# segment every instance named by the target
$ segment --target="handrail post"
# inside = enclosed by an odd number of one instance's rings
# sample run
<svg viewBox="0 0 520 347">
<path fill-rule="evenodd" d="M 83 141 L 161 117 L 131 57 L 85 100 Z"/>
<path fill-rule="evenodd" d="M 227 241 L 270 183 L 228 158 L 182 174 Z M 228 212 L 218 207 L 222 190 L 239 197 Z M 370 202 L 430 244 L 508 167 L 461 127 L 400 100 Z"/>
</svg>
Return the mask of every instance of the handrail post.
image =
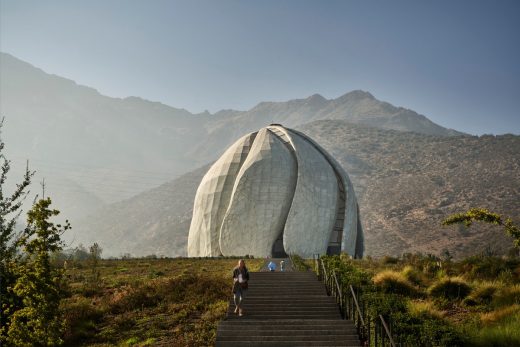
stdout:
<svg viewBox="0 0 520 347">
<path fill-rule="evenodd" d="M 333 277 L 335 284 L 336 300 L 337 304 L 339 299 L 339 303 L 341 312 L 343 312 L 343 301 L 341 289 L 339 285 L 335 271 L 334 269 L 333 272 Z M 343 314 L 342 315 L 343 317 Z"/>
<path fill-rule="evenodd" d="M 379 317 L 381 321 L 383 327 L 389 340 L 389 342 L 392 347 L 396 347 L 395 343 L 394 342 L 389 329 L 382 315 L 380 313 Z"/>
</svg>

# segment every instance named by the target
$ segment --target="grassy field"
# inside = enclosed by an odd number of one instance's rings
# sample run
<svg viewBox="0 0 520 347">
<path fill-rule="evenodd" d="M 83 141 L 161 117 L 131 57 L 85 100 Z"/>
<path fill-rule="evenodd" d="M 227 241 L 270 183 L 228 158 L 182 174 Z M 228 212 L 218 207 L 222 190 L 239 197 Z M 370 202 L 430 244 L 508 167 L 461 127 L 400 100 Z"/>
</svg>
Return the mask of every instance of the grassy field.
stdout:
<svg viewBox="0 0 520 347">
<path fill-rule="evenodd" d="M 233 259 L 130 259 L 128 260 L 101 260 L 96 264 L 91 261 L 69 262 L 65 265 L 66 271 L 68 297 L 62 303 L 67 326 L 65 340 L 67 346 L 146 346 L 150 345 L 185 346 L 213 346 L 217 322 L 224 317 L 231 294 L 231 272 L 238 260 Z M 264 261 L 251 259 L 245 262 L 251 271 L 259 270 Z"/>
<path fill-rule="evenodd" d="M 224 317 L 231 294 L 231 271 L 238 259 L 151 259 L 119 260 L 79 261 L 66 263 L 67 297 L 62 304 L 67 327 L 65 339 L 67 346 L 211 346 L 214 342 L 217 324 Z M 520 259 L 477 256 L 458 261 L 444 260 L 431 256 L 407 255 L 400 258 L 385 257 L 380 259 L 351 260 L 344 256 L 324 257 L 329 267 L 335 269 L 342 283 L 363 286 L 368 309 L 395 320 L 394 331 L 403 342 L 427 344 L 435 346 L 520 346 Z M 252 258 L 246 262 L 251 271 L 258 271 L 265 260 Z M 295 266 L 301 270 L 313 266 L 312 262 L 295 258 Z"/>
</svg>

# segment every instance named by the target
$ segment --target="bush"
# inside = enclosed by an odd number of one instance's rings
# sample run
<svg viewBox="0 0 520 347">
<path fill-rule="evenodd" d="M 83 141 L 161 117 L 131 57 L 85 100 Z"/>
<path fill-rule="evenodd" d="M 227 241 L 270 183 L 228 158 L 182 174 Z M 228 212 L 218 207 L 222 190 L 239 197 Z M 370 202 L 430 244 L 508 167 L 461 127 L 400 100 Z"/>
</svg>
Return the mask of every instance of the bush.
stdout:
<svg viewBox="0 0 520 347">
<path fill-rule="evenodd" d="M 377 274 L 373 277 L 373 281 L 376 286 L 380 288 L 383 292 L 387 293 L 391 293 L 398 294 L 406 296 L 417 296 L 419 292 L 407 278 L 399 272 L 387 270 L 388 271 L 383 271 Z"/>
<path fill-rule="evenodd" d="M 488 326 L 480 327 L 474 334 L 472 344 L 474 346 L 508 346 L 520 346 L 520 329 L 518 328 L 520 325 L 520 311 L 518 305 L 483 315 L 482 322 L 488 324 Z"/>
<path fill-rule="evenodd" d="M 471 288 L 469 284 L 464 281 L 461 277 L 453 277 L 441 279 L 436 282 L 428 288 L 428 294 L 433 297 L 437 298 L 456 299 L 464 299 L 471 292 Z"/>
<path fill-rule="evenodd" d="M 68 302 L 63 304 L 63 316 L 65 320 L 65 330 L 64 339 L 67 344 L 73 344 L 86 338 L 90 337 L 95 328 L 97 321 L 102 318 L 103 312 L 98 309 L 91 304 L 91 300 L 81 297 L 77 297 L 66 300 Z"/>
<path fill-rule="evenodd" d="M 381 259 L 381 263 L 384 264 L 388 265 L 389 264 L 395 264 L 399 263 L 399 259 L 395 257 L 387 256 L 385 256 Z"/>
<path fill-rule="evenodd" d="M 338 281 L 346 288 L 349 284 L 357 287 L 366 285 L 371 284 L 371 276 L 366 272 L 360 269 L 354 265 L 354 261 L 337 255 L 332 256 L 325 256 L 321 257 L 327 269 L 335 271 Z"/>
<path fill-rule="evenodd" d="M 509 305 L 520 304 L 520 283 L 515 285 L 502 287 L 496 294 L 492 303 L 497 307 Z"/>
<path fill-rule="evenodd" d="M 448 347 L 465 346 L 466 342 L 463 335 L 446 321 L 435 317 L 415 316 L 408 313 L 399 312 L 393 316 L 393 334 L 399 339 L 398 342 L 405 346 L 442 346 Z"/>
<path fill-rule="evenodd" d="M 407 280 L 416 285 L 420 285 L 424 282 L 424 278 L 423 274 L 418 271 L 412 266 L 408 265 L 401 271 L 401 273 Z"/>
<path fill-rule="evenodd" d="M 519 260 L 515 259 L 504 259 L 492 256 L 481 256 L 474 256 L 466 258 L 461 262 L 462 272 L 468 273 L 471 279 L 481 279 L 492 280 L 496 278 L 498 273 L 513 273 L 517 265 L 518 267 Z"/>
<path fill-rule="evenodd" d="M 516 314 L 520 314 L 520 305 L 507 306 L 507 307 L 490 312 L 482 314 L 480 318 L 482 323 L 485 325 L 490 325 L 502 321 L 506 319 L 510 316 L 512 316 Z"/>
<path fill-rule="evenodd" d="M 483 282 L 478 285 L 464 301 L 465 304 L 470 306 L 481 305 L 489 305 L 493 299 L 495 293 L 499 290 L 501 286 L 497 283 L 493 282 Z"/>
<path fill-rule="evenodd" d="M 444 315 L 440 310 L 436 309 L 433 303 L 429 301 L 410 301 L 408 304 L 408 311 L 413 317 L 427 319 L 444 319 Z"/>
<path fill-rule="evenodd" d="M 407 312 L 407 307 L 406 302 L 401 296 L 394 294 L 387 294 L 375 292 L 368 292 L 362 295 L 363 300 L 365 300 L 367 309 L 370 315 L 376 318 L 380 313 L 386 319 L 390 319 L 391 316 L 398 312 Z"/>
</svg>

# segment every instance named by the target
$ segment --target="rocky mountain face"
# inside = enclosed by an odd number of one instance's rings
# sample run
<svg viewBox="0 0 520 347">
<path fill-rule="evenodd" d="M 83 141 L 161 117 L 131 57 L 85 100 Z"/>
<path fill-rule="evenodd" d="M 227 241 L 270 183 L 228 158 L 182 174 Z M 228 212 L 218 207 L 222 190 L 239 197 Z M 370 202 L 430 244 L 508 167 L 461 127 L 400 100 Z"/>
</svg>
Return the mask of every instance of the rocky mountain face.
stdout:
<svg viewBox="0 0 520 347">
<path fill-rule="evenodd" d="M 497 136 L 462 136 L 446 137 L 388 130 L 336 120 L 322 120 L 296 127 L 318 142 L 346 168 L 353 182 L 360 206 L 366 240 L 366 254 L 371 256 L 394 255 L 410 252 L 439 254 L 446 250 L 457 257 L 480 252 L 489 247 L 501 255 L 513 244 L 499 227 L 475 224 L 469 230 L 462 227 L 440 227 L 441 220 L 450 214 L 464 211 L 471 207 L 484 207 L 512 217 L 519 223 L 520 201 L 520 136 L 509 135 Z M 88 220 L 82 221 L 76 229 L 78 239 L 82 240 L 80 235 L 89 235 L 83 242 L 100 242 L 117 255 L 125 251 L 138 255 L 154 253 L 172 256 L 186 255 L 186 242 L 195 194 L 198 184 L 208 167 L 204 167 L 156 189 L 108 207 Z"/>
<path fill-rule="evenodd" d="M 294 126 L 318 119 L 341 119 L 356 123 L 367 123 L 385 128 L 448 136 L 458 133 L 439 126 L 415 112 L 380 101 L 367 92 L 353 91 L 330 101 L 316 94 L 308 98 L 283 102 L 263 102 L 248 111 L 223 110 L 212 115 L 208 113 L 192 114 L 188 111 L 134 97 L 122 99 L 103 96 L 94 89 L 77 84 L 73 81 L 47 73 L 8 54 L 0 53 L 0 113 L 6 120 L 2 135 L 7 145 L 7 152 L 16 172 L 20 174 L 28 158 L 32 169 L 38 171 L 37 182 L 45 177 L 48 191 L 69 218 L 74 219 L 92 212 L 95 207 L 125 199 L 159 185 L 214 160 L 239 136 L 273 122 Z"/>
<path fill-rule="evenodd" d="M 2 132 L 8 158 L 12 160 L 13 171 L 10 176 L 15 182 L 29 158 L 30 167 L 38 172 L 32 190 L 39 191 L 38 182 L 45 177 L 46 190 L 63 216 L 71 219 L 74 232 L 66 237 L 74 244 L 100 242 L 109 256 L 128 252 L 137 255 L 153 254 L 182 255 L 186 253 L 186 242 L 195 190 L 207 167 L 191 171 L 213 161 L 238 137 L 271 123 L 278 123 L 301 130 L 321 144 L 347 168 L 356 187 L 367 236 L 367 253 L 372 255 L 395 254 L 413 250 L 434 253 L 446 249 L 462 255 L 490 244 L 502 252 L 510 242 L 495 228 L 476 226 L 469 230 L 438 227 L 444 215 L 474 206 L 482 206 L 516 217 L 519 211 L 518 136 L 472 137 L 440 126 L 413 111 L 378 100 L 368 92 L 354 91 L 330 101 L 319 95 L 285 102 L 263 102 L 248 111 L 223 110 L 213 114 L 195 114 L 159 103 L 132 97 L 122 99 L 103 96 L 93 89 L 45 72 L 7 54 L 0 53 L 0 114 L 6 119 Z"/>
</svg>

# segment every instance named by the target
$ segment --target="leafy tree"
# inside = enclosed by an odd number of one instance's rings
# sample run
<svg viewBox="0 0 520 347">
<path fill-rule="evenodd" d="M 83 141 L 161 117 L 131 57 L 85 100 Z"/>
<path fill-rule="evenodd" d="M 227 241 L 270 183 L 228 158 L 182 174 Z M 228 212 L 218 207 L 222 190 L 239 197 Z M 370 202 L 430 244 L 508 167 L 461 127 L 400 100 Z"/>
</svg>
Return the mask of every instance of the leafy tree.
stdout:
<svg viewBox="0 0 520 347">
<path fill-rule="evenodd" d="M 22 211 L 22 204 L 29 192 L 28 189 L 34 172 L 29 171 L 28 166 L 20 183 L 17 184 L 14 190 L 11 194 L 6 194 L 4 190 L 10 168 L 10 161 L 5 157 L 4 150 L 5 145 L 0 136 L 0 346 L 5 340 L 9 323 L 9 318 L 12 313 L 22 306 L 21 300 L 12 290 L 16 280 L 15 267 L 17 252 L 17 240 L 18 234 L 16 230 L 16 223 L 19 216 Z M 0 135 L 4 120 L 0 120 Z"/>
<path fill-rule="evenodd" d="M 518 249 L 520 248 L 520 228 L 514 224 L 511 218 L 504 218 L 498 214 L 494 213 L 482 208 L 472 208 L 466 212 L 454 214 L 445 219 L 442 223 L 444 225 L 449 225 L 463 223 L 467 227 L 471 226 L 474 221 L 479 221 L 497 225 L 503 226 L 505 233 L 513 238 L 514 247 Z"/>
<path fill-rule="evenodd" d="M 18 276 L 13 290 L 16 295 L 22 299 L 23 307 L 12 314 L 7 340 L 10 344 L 18 346 L 53 346 L 62 344 L 63 321 L 59 313 L 59 305 L 61 297 L 62 270 L 53 267 L 51 263 L 51 254 L 61 250 L 63 246 L 60 236 L 71 227 L 67 220 L 64 226 L 52 223 L 51 219 L 59 214 L 58 210 L 50 208 L 51 198 L 38 200 L 28 213 L 27 226 L 24 232 L 17 242 L 24 255 L 17 266 Z"/>
</svg>

